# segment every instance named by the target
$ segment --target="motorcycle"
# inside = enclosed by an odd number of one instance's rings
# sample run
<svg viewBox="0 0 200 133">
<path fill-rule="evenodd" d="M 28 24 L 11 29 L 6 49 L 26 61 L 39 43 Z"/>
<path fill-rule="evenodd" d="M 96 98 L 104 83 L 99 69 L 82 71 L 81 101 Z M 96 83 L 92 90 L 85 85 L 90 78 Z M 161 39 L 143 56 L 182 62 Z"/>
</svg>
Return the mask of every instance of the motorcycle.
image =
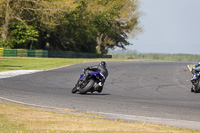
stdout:
<svg viewBox="0 0 200 133">
<path fill-rule="evenodd" d="M 104 76 L 99 72 L 92 72 L 87 70 L 85 71 L 84 69 L 84 71 L 80 76 L 79 80 L 78 80 L 76 85 L 75 86 L 72 90 L 71 92 L 74 93 L 79 92 L 81 94 L 87 94 L 85 93 L 89 92 L 93 93 L 94 91 L 98 91 L 96 92 L 101 93 L 102 89 L 101 90 L 102 84 L 103 79 L 104 81 Z"/>
<path fill-rule="evenodd" d="M 191 81 L 192 83 L 191 93 L 192 92 L 199 93 L 200 91 L 200 71 L 197 75 L 196 73 L 196 78 Z"/>
</svg>

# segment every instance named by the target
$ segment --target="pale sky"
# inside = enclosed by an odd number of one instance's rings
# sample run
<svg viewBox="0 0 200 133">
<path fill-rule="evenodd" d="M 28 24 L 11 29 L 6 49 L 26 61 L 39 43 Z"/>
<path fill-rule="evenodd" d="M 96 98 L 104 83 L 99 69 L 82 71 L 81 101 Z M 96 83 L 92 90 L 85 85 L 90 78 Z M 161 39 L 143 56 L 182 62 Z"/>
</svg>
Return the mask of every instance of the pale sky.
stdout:
<svg viewBox="0 0 200 133">
<path fill-rule="evenodd" d="M 129 41 L 134 44 L 125 48 L 129 49 L 136 50 L 140 53 L 181 53 L 196 54 L 200 54 L 200 0 L 141 0 L 141 5 L 140 10 L 146 14 L 140 18 L 141 24 L 143 27 L 144 32 L 137 36 L 137 41 L 135 38 L 134 40 L 130 38 Z"/>
</svg>

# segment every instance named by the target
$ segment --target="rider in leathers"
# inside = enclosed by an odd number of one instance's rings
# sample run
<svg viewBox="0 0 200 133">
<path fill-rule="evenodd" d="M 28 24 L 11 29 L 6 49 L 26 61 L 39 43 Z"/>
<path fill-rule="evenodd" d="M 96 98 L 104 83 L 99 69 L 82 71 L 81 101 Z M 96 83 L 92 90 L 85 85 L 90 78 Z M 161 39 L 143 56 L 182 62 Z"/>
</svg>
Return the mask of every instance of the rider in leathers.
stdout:
<svg viewBox="0 0 200 133">
<path fill-rule="evenodd" d="M 96 86 L 95 86 L 94 90 L 99 92 L 99 93 L 103 90 L 103 86 L 106 79 L 108 75 L 108 71 L 106 67 L 106 62 L 102 61 L 101 60 L 100 64 L 93 66 L 88 67 L 83 70 L 86 71 L 86 78 L 88 74 L 89 76 L 89 71 L 87 74 L 87 70 L 95 72 L 100 72 L 103 77 L 102 81 Z"/>
<path fill-rule="evenodd" d="M 197 78 L 199 76 L 200 68 L 200 63 L 199 61 L 196 65 L 195 63 L 195 67 L 191 69 L 193 70 L 191 71 L 193 75 L 192 79 L 191 80 L 192 84 L 193 84 L 193 83 Z M 194 87 L 192 86 L 191 91 L 194 92 L 194 88 L 193 90 Z"/>
</svg>

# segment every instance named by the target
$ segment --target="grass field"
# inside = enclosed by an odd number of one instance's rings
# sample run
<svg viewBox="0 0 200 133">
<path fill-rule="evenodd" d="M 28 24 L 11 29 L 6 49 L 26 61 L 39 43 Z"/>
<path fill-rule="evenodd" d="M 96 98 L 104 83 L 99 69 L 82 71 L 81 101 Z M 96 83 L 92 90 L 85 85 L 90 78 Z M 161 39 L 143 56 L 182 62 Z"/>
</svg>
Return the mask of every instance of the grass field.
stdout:
<svg viewBox="0 0 200 133">
<path fill-rule="evenodd" d="M 122 132 L 147 133 L 151 132 L 152 133 L 158 132 L 159 133 L 170 133 L 168 132 L 175 133 L 199 133 L 200 131 L 196 131 L 191 129 L 187 129 L 175 127 L 166 126 L 158 124 L 154 124 L 143 122 L 123 122 L 119 120 L 107 120 L 101 119 L 104 117 L 94 118 L 90 118 L 79 116 L 73 114 L 67 113 L 59 113 L 52 111 L 41 110 L 30 107 L 20 106 L 15 105 L 6 103 L 0 103 L 0 133 L 49 133 L 53 132 L 57 133 L 64 132 L 81 132 L 85 133 L 92 132 L 90 133 L 99 132 L 106 132 L 104 133 L 111 132 L 109 133 L 116 132 Z"/>
<path fill-rule="evenodd" d="M 92 59 L 75 59 L 57 58 L 19 58 L 15 57 L 17 58 L 0 58 L 0 71 L 18 70 L 44 70 L 59 67 L 74 64 L 81 63 L 86 61 L 90 61 Z"/>
<path fill-rule="evenodd" d="M 111 133 L 120 132 L 149 133 L 153 133 L 157 132 L 162 133 L 164 132 L 169 133 L 169 132 L 176 133 L 199 133 L 200 131 L 189 129 L 174 127 L 166 126 L 158 124 L 154 124 L 143 122 L 125 122 L 118 120 L 106 120 L 101 116 L 98 118 L 94 118 L 84 117 L 68 113 L 67 112 L 63 113 L 59 113 L 55 111 L 51 111 L 36 109 L 32 107 L 28 107 L 22 106 L 6 103 L 0 101 L 0 133 L 49 133 L 53 132 L 57 133 L 64 132 L 78 132 L 85 133 L 92 132 L 90 133 L 96 132 L 100 132 Z M 61 59 L 33 58 L 0 58 L 0 71 L 17 70 L 44 70 L 52 68 L 74 64 L 90 61 L 98 61 L 103 60 L 101 59 Z M 90 113 L 86 113 L 86 115 L 91 115 Z M 113 60 L 111 59 L 103 59 L 104 60 Z"/>
<path fill-rule="evenodd" d="M 0 58 L 0 71 L 18 70 L 45 70 L 53 68 L 75 64 L 77 64 L 90 61 L 100 61 L 104 60 L 105 61 L 110 61 L 114 59 L 100 59 L 102 58 L 96 59 L 83 59 L 63 58 L 22 58 L 14 57 L 12 58 Z M 134 59 L 115 59 L 116 61 L 119 60 L 127 60 L 131 61 Z"/>
</svg>

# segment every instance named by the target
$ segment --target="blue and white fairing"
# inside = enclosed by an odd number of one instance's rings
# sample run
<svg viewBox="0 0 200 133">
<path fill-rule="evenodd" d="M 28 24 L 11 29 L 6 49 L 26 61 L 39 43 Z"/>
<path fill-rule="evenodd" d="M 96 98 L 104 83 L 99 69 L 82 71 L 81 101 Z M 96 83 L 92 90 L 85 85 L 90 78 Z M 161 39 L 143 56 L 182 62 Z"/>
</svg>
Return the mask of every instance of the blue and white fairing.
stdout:
<svg viewBox="0 0 200 133">
<path fill-rule="evenodd" d="M 99 72 L 91 72 L 89 77 L 93 79 L 98 82 L 103 79 L 105 79 L 104 75 L 103 75 Z M 82 75 L 81 73 L 80 79 L 84 79 L 85 75 L 84 72 Z"/>
</svg>

